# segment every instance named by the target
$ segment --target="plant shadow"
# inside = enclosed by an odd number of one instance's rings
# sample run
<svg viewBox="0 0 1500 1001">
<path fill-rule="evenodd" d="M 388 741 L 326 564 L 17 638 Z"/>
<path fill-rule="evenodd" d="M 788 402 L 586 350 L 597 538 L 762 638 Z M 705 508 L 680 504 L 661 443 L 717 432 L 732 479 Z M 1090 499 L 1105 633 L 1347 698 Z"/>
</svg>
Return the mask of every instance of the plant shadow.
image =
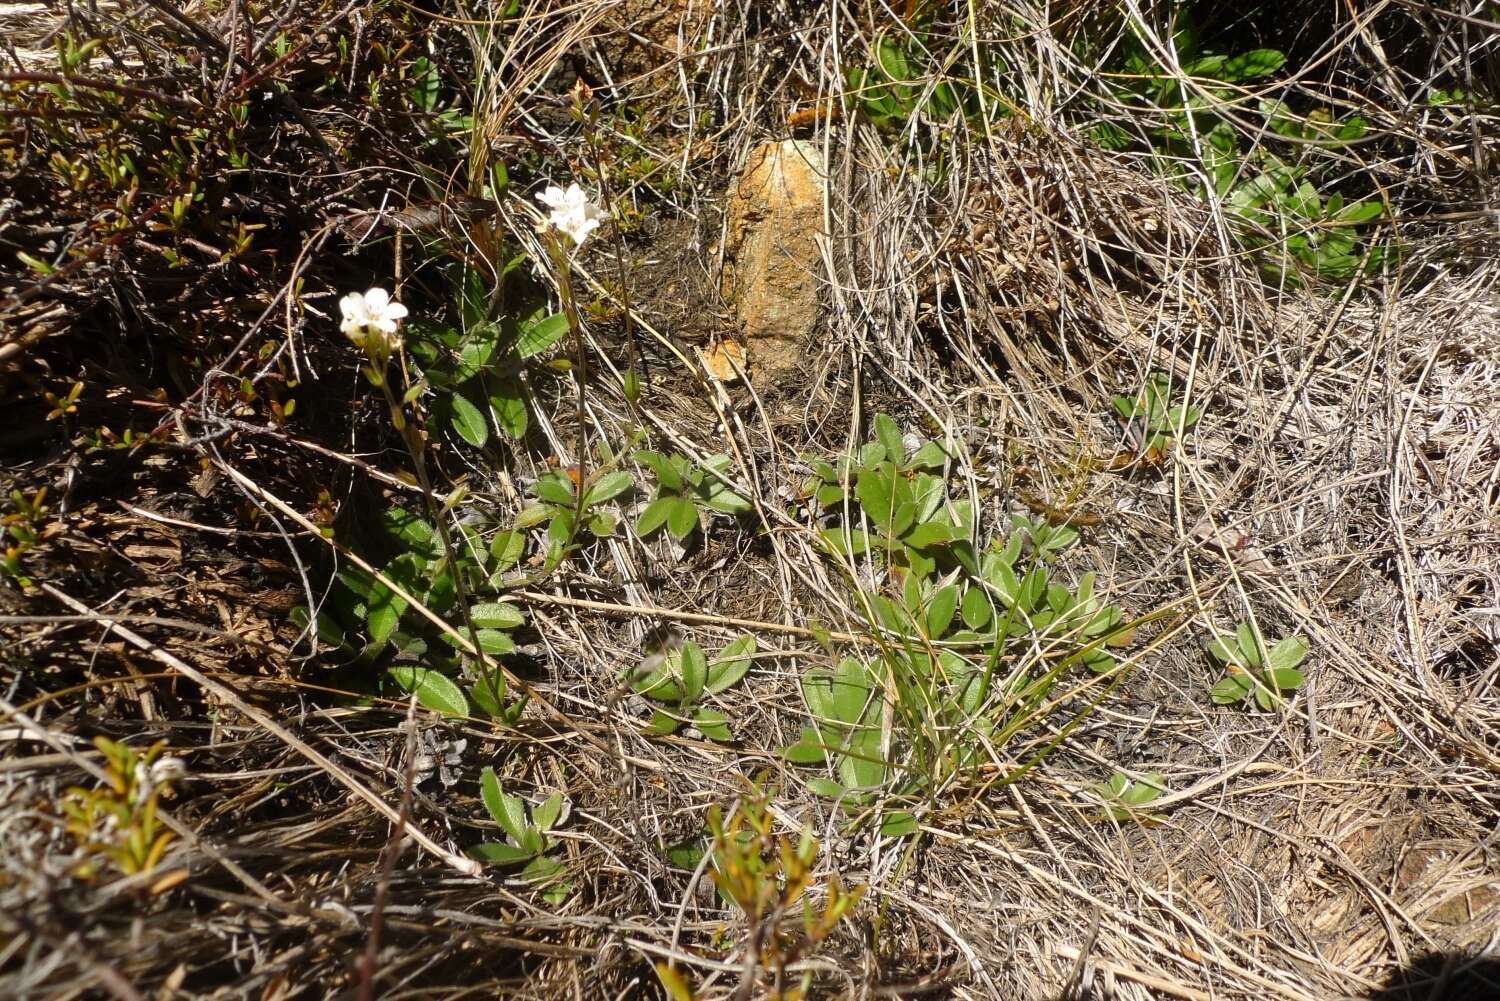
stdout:
<svg viewBox="0 0 1500 1001">
<path fill-rule="evenodd" d="M 1500 1001 L 1500 957 L 1455 953 L 1430 953 L 1421 956 L 1393 974 L 1385 986 L 1368 996 L 1367 1001 Z"/>
</svg>

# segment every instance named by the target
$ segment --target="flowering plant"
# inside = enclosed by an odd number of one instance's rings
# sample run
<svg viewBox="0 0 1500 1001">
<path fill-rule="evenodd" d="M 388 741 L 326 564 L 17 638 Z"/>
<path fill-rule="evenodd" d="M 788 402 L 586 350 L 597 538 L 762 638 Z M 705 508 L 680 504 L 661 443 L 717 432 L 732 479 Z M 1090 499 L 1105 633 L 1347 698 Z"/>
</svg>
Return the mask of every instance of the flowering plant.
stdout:
<svg viewBox="0 0 1500 1001">
<path fill-rule="evenodd" d="M 546 221 L 549 226 L 569 236 L 577 246 L 581 246 L 592 232 L 599 227 L 606 215 L 601 208 L 592 202 L 578 184 L 573 183 L 565 190 L 554 185 L 547 188 L 536 197 L 551 210 Z"/>
<path fill-rule="evenodd" d="M 380 334 L 388 349 L 393 349 L 400 341 L 396 336 L 400 322 L 409 314 L 404 305 L 393 301 L 386 290 L 376 287 L 362 294 L 357 292 L 348 294 L 340 300 L 341 322 L 340 331 L 360 348 L 366 348 L 369 336 L 372 332 Z"/>
</svg>

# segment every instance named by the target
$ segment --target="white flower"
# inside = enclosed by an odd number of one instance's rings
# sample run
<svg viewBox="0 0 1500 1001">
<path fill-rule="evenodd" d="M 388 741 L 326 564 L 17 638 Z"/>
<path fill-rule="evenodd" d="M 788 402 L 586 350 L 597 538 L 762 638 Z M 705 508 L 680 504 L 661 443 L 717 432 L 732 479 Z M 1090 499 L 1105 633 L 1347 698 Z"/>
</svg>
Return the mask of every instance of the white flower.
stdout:
<svg viewBox="0 0 1500 1001">
<path fill-rule="evenodd" d="M 345 335 L 356 339 L 373 330 L 388 336 L 395 333 L 401 320 L 407 316 L 409 310 L 403 305 L 392 301 L 388 292 L 380 288 L 373 288 L 362 294 L 353 292 L 341 298 L 340 307 L 342 317 L 341 330 Z"/>
<path fill-rule="evenodd" d="M 576 245 L 581 245 L 594 230 L 599 227 L 606 215 L 599 207 L 592 203 L 584 191 L 574 182 L 566 191 L 556 186 L 550 186 L 536 197 L 551 210 L 547 220 L 548 224 L 571 237 Z"/>
</svg>

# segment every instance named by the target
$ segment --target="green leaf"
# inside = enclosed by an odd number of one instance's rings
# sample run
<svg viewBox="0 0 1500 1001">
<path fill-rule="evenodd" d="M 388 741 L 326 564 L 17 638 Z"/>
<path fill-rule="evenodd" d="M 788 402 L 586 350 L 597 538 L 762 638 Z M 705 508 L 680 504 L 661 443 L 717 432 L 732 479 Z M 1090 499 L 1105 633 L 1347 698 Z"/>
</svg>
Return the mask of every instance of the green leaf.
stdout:
<svg viewBox="0 0 1500 1001">
<path fill-rule="evenodd" d="M 863 665 L 853 658 L 845 658 L 840 664 L 832 680 L 830 717 L 846 724 L 858 724 L 862 719 L 872 690 Z"/>
<path fill-rule="evenodd" d="M 865 531 L 851 530 L 846 533 L 842 528 L 819 529 L 819 537 L 834 551 L 852 558 L 868 553 L 871 548 L 871 538 Z"/>
<path fill-rule="evenodd" d="M 1271 671 L 1272 680 L 1278 689 L 1286 691 L 1294 691 L 1301 687 L 1304 680 L 1303 673 L 1294 669 L 1284 668 Z"/>
<path fill-rule="evenodd" d="M 343 630 L 329 614 L 320 612 L 317 616 L 315 631 L 319 642 L 336 648 L 344 645 L 346 638 Z M 307 607 L 299 605 L 290 610 L 289 618 L 296 627 L 305 631 L 313 619 Z"/>
<path fill-rule="evenodd" d="M 523 532 L 515 530 L 502 530 L 495 535 L 491 542 L 490 551 L 496 563 L 496 571 L 508 570 L 519 562 L 524 552 L 526 539 Z"/>
<path fill-rule="evenodd" d="M 510 834 L 509 820 L 505 813 L 503 791 L 497 775 L 492 767 L 486 766 L 481 772 L 481 799 L 493 820 Z"/>
<path fill-rule="evenodd" d="M 497 378 L 491 383 L 488 398 L 497 426 L 513 439 L 521 439 L 529 427 L 529 415 L 526 403 L 526 389 L 522 383 L 512 378 Z"/>
<path fill-rule="evenodd" d="M 557 822 L 562 814 L 564 799 L 560 793 L 554 793 L 542 804 L 533 810 L 533 822 L 536 827 L 543 832 L 550 831 Z"/>
<path fill-rule="evenodd" d="M 378 646 L 384 644 L 398 623 L 402 615 L 408 606 L 405 599 L 397 595 L 384 583 L 376 581 L 372 589 L 366 612 L 367 626 L 372 643 Z"/>
<path fill-rule="evenodd" d="M 728 742 L 734 738 L 727 724 L 727 718 L 721 713 L 711 709 L 701 708 L 694 714 L 693 723 L 708 739 L 721 742 Z"/>
<path fill-rule="evenodd" d="M 895 464 L 900 464 L 905 456 L 905 448 L 901 431 L 892 419 L 888 415 L 881 413 L 876 416 L 873 423 L 873 427 L 875 439 L 881 444 L 885 452 L 885 458 Z"/>
<path fill-rule="evenodd" d="M 1305 640 L 1295 636 L 1280 640 L 1269 653 L 1267 660 L 1267 666 L 1274 670 L 1288 669 L 1297 666 L 1306 656 L 1308 648 Z"/>
<path fill-rule="evenodd" d="M 434 528 L 429 522 L 399 506 L 392 506 L 381 513 L 382 526 L 391 537 L 426 556 L 435 555 L 438 541 L 437 534 Z"/>
<path fill-rule="evenodd" d="M 536 526 L 553 518 L 556 513 L 556 507 L 544 504 L 537 504 L 525 508 L 517 515 L 514 525 L 515 530 L 522 530 Z"/>
<path fill-rule="evenodd" d="M 736 684 L 748 671 L 751 665 L 750 655 L 756 651 L 756 638 L 750 634 L 745 634 L 725 646 L 709 668 L 705 690 L 712 694 L 717 694 Z"/>
<path fill-rule="evenodd" d="M 521 610 L 510 604 L 502 602 L 492 602 L 475 605 L 471 608 L 470 615 L 473 622 L 477 627 L 500 629 L 512 629 L 524 625 L 525 618 Z"/>
<path fill-rule="evenodd" d="M 682 686 L 673 677 L 668 665 L 664 665 L 648 673 L 632 684 L 636 692 L 646 697 L 662 702 L 679 703 L 683 700 Z"/>
<path fill-rule="evenodd" d="M 388 676 L 404 691 L 415 694 L 419 703 L 425 707 L 448 715 L 468 716 L 470 712 L 468 702 L 459 686 L 446 676 L 434 669 L 415 667 L 397 666 L 388 669 Z"/>
<path fill-rule="evenodd" d="M 482 791 L 487 809 L 493 818 L 517 845 L 525 845 L 529 828 L 524 802 L 518 797 L 503 793 L 498 780 L 491 768 L 486 768 L 482 776 Z"/>
<path fill-rule="evenodd" d="M 698 510 L 689 499 L 680 497 L 668 498 L 670 502 L 666 515 L 666 521 L 669 532 L 680 541 L 685 540 L 698 526 Z"/>
<path fill-rule="evenodd" d="M 651 470 L 664 490 L 680 494 L 686 487 L 678 468 L 665 456 L 652 450 L 639 450 L 634 455 L 635 461 Z"/>
<path fill-rule="evenodd" d="M 935 471 L 940 470 L 946 464 L 948 457 L 947 453 L 939 442 L 928 440 L 905 462 L 906 468 L 913 469 Z"/>
<path fill-rule="evenodd" d="M 451 374 L 452 381 L 455 385 L 472 378 L 486 367 L 493 353 L 495 346 L 495 328 L 489 324 L 484 324 L 471 331 L 471 335 L 475 333 L 480 335 L 466 341 L 459 352 L 459 360 Z"/>
<path fill-rule="evenodd" d="M 523 360 L 536 356 L 551 347 L 567 333 L 569 328 L 566 315 L 560 313 L 538 318 L 534 317 L 522 325 L 516 344 L 516 352 L 519 358 Z"/>
<path fill-rule="evenodd" d="M 633 478 L 629 472 L 617 471 L 601 477 L 591 485 L 585 493 L 584 506 L 587 507 L 613 499 L 628 490 L 633 484 Z"/>
<path fill-rule="evenodd" d="M 470 688 L 469 696 L 472 702 L 487 714 L 493 717 L 502 717 L 505 712 L 504 700 L 507 690 L 507 684 L 502 671 L 480 672 L 480 676 Z"/>
<path fill-rule="evenodd" d="M 672 496 L 664 496 L 652 501 L 642 512 L 637 522 L 636 531 L 642 538 L 649 537 L 666 523 L 669 514 L 675 506 L 679 498 Z"/>
<path fill-rule="evenodd" d="M 894 468 L 888 463 L 882 463 L 878 467 L 862 469 L 856 482 L 856 495 L 865 513 L 880 530 L 887 532 L 892 521 L 896 487 Z"/>
<path fill-rule="evenodd" d="M 993 608 L 989 599 L 982 587 L 969 587 L 964 596 L 961 608 L 961 612 L 964 623 L 971 629 L 981 630 L 989 624 L 993 616 Z"/>
<path fill-rule="evenodd" d="M 952 622 L 958 605 L 959 589 L 954 585 L 948 585 L 935 592 L 929 602 L 926 615 L 927 635 L 931 640 L 941 638 L 947 631 Z"/>
<path fill-rule="evenodd" d="M 1216 684 L 1211 691 L 1211 700 L 1217 704 L 1233 704 L 1242 701 L 1250 691 L 1253 684 L 1249 679 L 1243 676 L 1231 676 L 1223 679 Z"/>
<path fill-rule="evenodd" d="M 450 426 L 460 437 L 474 447 L 482 447 L 488 439 L 489 430 L 487 421 L 479 409 L 464 394 L 454 392 L 447 400 L 450 414 Z"/>
<path fill-rule="evenodd" d="M 653 715 L 644 732 L 651 736 L 662 736 L 674 733 L 681 726 L 681 721 L 676 717 L 658 709 L 653 711 Z"/>
<path fill-rule="evenodd" d="M 920 549 L 950 543 L 953 539 L 953 531 L 951 526 L 939 522 L 929 521 L 912 528 L 901 540 L 909 546 Z"/>
<path fill-rule="evenodd" d="M 696 1001 L 696 996 L 690 984 L 686 978 L 680 971 L 664 962 L 655 962 L 655 971 L 670 1001 Z M 696 866 L 686 866 L 683 868 L 693 868 Z"/>
<path fill-rule="evenodd" d="M 532 853 L 518 846 L 496 842 L 485 842 L 468 849 L 470 856 L 480 861 L 498 865 L 511 865 L 530 860 L 534 857 Z"/>
<path fill-rule="evenodd" d="M 807 788 L 815 794 L 830 799 L 838 799 L 844 795 L 845 791 L 844 787 L 833 780 L 819 777 L 807 780 Z"/>
<path fill-rule="evenodd" d="M 565 867 L 560 861 L 552 858 L 539 856 L 533 859 L 522 871 L 521 878 L 536 886 L 545 886 L 554 882 L 565 872 Z"/>
<path fill-rule="evenodd" d="M 827 754 L 817 730 L 811 727 L 803 727 L 799 741 L 784 748 L 781 753 L 786 760 L 796 764 L 817 764 L 826 762 Z"/>
<path fill-rule="evenodd" d="M 1284 65 L 1286 58 L 1282 52 L 1272 49 L 1254 49 L 1231 58 L 1224 63 L 1219 77 L 1227 82 L 1242 82 L 1260 78 L 1273 74 Z"/>
<path fill-rule="evenodd" d="M 563 471 L 552 471 L 539 478 L 534 489 L 536 496 L 542 500 L 566 508 L 573 508 L 576 500 L 572 480 Z"/>
<path fill-rule="evenodd" d="M 887 837 L 902 837 L 917 833 L 919 828 L 918 821 L 912 813 L 904 811 L 898 811 L 885 814 L 880 824 L 880 835 Z"/>
<path fill-rule="evenodd" d="M 696 642 L 687 641 L 668 657 L 668 663 L 676 669 L 682 680 L 683 693 L 682 702 L 695 703 L 703 692 L 707 677 L 707 666 L 704 652 Z"/>
</svg>

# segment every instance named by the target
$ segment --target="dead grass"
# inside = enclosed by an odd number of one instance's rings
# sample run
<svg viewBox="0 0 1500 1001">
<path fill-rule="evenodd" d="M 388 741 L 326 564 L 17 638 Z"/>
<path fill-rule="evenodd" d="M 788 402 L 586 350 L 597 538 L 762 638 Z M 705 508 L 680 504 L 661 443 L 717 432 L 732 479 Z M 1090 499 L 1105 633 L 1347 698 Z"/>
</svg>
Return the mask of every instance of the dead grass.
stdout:
<svg viewBox="0 0 1500 1001">
<path fill-rule="evenodd" d="M 110 327 L 100 303 L 144 298 L 143 286 L 86 268 L 43 295 L 6 278 L 0 384 L 7 384 L 6 491 L 54 484 L 57 528 L 33 558 L 46 590 L 0 589 L 0 697 L 0 994 L 18 997 L 446 997 L 625 998 L 660 994 L 653 963 L 672 961 L 707 998 L 746 998 L 747 927 L 698 871 L 672 865 L 664 850 L 701 833 L 708 807 L 738 803 L 764 771 L 780 828 L 821 839 L 815 898 L 833 875 L 868 888 L 852 919 L 805 962 L 815 997 L 1393 999 L 1404 969 L 1435 972 L 1426 956 L 1493 957 L 1500 948 L 1500 701 L 1500 334 L 1485 110 L 1433 113 L 1413 104 L 1413 80 L 1461 64 L 1479 89 L 1494 64 L 1495 29 L 1422 4 L 1385 4 L 1328 26 L 1308 8 L 1329 70 L 1298 85 L 1331 88 L 1377 123 L 1374 139 L 1347 154 L 1387 192 L 1407 255 L 1385 274 L 1328 293 L 1273 287 L 1231 240 L 1223 210 L 1162 182 L 1140 159 L 1089 144 L 1077 116 L 1104 89 L 1064 44 L 1086 10 L 979 5 L 979 34 L 1011 68 L 1020 116 L 928 135 L 880 135 L 841 97 L 848 63 L 901 21 L 878 5 L 692 4 L 625 42 L 637 4 L 524 4 L 523 28 L 480 76 L 492 155 L 540 149 L 555 172 L 590 156 L 558 107 L 574 71 L 669 112 L 674 193 L 619 192 L 650 212 L 630 244 L 601 240 L 579 271 L 596 290 L 618 284 L 620 246 L 634 314 L 589 330 L 602 375 L 587 397 L 590 437 L 618 445 L 633 426 L 686 455 L 726 452 L 757 512 L 685 549 L 625 533 L 589 546 L 543 585 L 516 595 L 531 625 L 512 668 L 538 696 L 514 729 L 340 698 L 362 667 L 309 656 L 286 612 L 320 587 L 337 558 L 316 508 L 372 509 L 410 493 L 393 443 L 358 405 L 329 321 L 286 307 L 263 275 L 215 279 L 215 294 L 252 297 L 221 314 L 240 345 L 217 368 L 253 377 L 261 337 L 307 365 L 306 425 L 281 427 L 189 385 L 149 404 L 169 443 L 128 453 L 86 453 L 66 426 L 42 421 L 41 387 L 114 371 L 79 346 Z M 806 717 L 797 680 L 835 655 L 878 649 L 865 611 L 806 523 L 786 510 L 806 471 L 799 458 L 858 445 L 877 411 L 950 444 L 953 486 L 993 526 L 1040 496 L 1091 516 L 1065 572 L 1092 572 L 1129 618 L 1168 610 L 1121 652 L 1128 677 L 1024 780 L 1000 781 L 1069 720 L 1077 700 L 936 796 L 915 841 L 855 834 L 779 755 Z M 822 269 L 826 311 L 798 383 L 723 387 L 704 376 L 691 348 L 733 326 L 716 290 L 723 192 L 753 143 L 785 135 L 788 114 L 841 100 L 804 133 L 825 148 L 831 181 Z M 189 770 L 164 806 L 179 833 L 150 879 L 77 880 L 59 803 L 98 767 L 93 735 L 165 740 Z M 746 630 L 761 641 L 753 672 L 724 699 L 736 742 L 643 735 L 647 707 L 620 679 L 667 630 L 716 648 Z M 476 785 L 486 765 L 525 795 L 565 790 L 573 812 L 558 834 L 572 892 L 555 907 L 509 873 L 469 866 L 463 850 L 495 835 Z M 1309 638 L 1309 684 L 1278 714 L 1213 707 L 1204 640 L 1252 614 L 1267 635 Z M 578 440 L 568 388 L 541 385 L 532 448 L 493 451 L 494 468 L 447 444 L 436 454 L 444 477 L 469 476 L 470 506 L 505 522 L 521 507 L 521 488 Z M 1205 413 L 1159 470 L 1067 473 L 1123 447 L 1108 402 L 1159 369 L 1181 383 Z M 1166 777 L 1158 824 L 1111 821 L 1085 790 L 1114 769 Z M 306 270 L 334 290 L 355 248 L 311 228 L 300 233 Z M 627 332 L 637 338 L 651 386 L 637 409 L 615 390 Z M 161 343 L 160 311 L 123 309 L 122 354 Z M 511 241 L 544 261 L 528 225 L 505 214 Z M 849 569 L 871 591 L 890 584 L 876 567 Z M 377 962 L 368 977 L 358 966 L 378 922 Z M 445 13 L 483 22 L 483 5 Z"/>
</svg>

